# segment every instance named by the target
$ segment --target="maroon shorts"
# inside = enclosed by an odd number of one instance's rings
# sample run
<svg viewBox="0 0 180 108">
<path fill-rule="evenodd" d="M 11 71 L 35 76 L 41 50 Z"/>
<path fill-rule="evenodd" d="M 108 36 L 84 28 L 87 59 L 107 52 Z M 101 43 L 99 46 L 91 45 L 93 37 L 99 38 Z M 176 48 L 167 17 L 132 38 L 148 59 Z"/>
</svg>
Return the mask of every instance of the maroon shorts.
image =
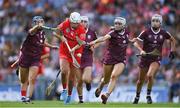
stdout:
<svg viewBox="0 0 180 108">
<path fill-rule="evenodd" d="M 24 55 L 22 54 L 20 57 L 19 62 L 19 66 L 23 67 L 24 68 L 28 68 L 32 66 L 39 66 L 40 64 L 40 57 L 35 57 Z"/>
<path fill-rule="evenodd" d="M 140 68 L 149 68 L 149 67 L 152 62 L 157 62 L 160 66 L 160 59 L 148 58 L 141 58 L 139 65 Z"/>
<path fill-rule="evenodd" d="M 91 66 L 92 68 L 93 62 L 93 57 L 91 56 L 87 57 L 82 57 L 81 60 L 81 67 L 79 68 L 84 69 L 86 67 Z"/>
<path fill-rule="evenodd" d="M 102 61 L 103 64 L 108 65 L 112 65 L 120 63 L 126 64 L 125 63 L 126 60 L 125 59 L 120 57 L 116 58 L 109 56 L 105 56 Z"/>
</svg>

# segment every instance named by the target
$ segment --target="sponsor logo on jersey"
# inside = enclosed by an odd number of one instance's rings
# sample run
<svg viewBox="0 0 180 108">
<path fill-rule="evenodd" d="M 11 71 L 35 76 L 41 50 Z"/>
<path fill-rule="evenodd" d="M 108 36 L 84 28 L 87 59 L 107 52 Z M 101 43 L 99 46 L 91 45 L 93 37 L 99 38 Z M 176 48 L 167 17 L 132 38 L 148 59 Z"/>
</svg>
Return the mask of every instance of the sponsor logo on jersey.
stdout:
<svg viewBox="0 0 180 108">
<path fill-rule="evenodd" d="M 157 39 L 158 35 L 154 35 L 154 38 Z"/>
<path fill-rule="evenodd" d="M 66 32 L 69 33 L 70 31 L 69 27 L 68 29 L 67 27 Z"/>
<path fill-rule="evenodd" d="M 126 40 L 123 40 L 123 43 L 126 43 Z"/>
<path fill-rule="evenodd" d="M 153 35 L 148 35 L 149 38 L 153 37 L 151 36 Z"/>
<path fill-rule="evenodd" d="M 156 39 L 154 42 L 153 40 L 153 43 L 157 43 Z"/>
<path fill-rule="evenodd" d="M 91 35 L 88 35 L 87 38 L 90 39 L 91 39 Z"/>
</svg>

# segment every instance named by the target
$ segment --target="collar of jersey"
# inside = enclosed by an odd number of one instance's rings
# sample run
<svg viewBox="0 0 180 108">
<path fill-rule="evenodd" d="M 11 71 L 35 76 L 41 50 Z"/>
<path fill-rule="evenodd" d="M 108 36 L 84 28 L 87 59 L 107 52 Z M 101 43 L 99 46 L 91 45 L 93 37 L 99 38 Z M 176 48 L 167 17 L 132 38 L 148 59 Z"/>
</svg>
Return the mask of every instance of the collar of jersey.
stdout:
<svg viewBox="0 0 180 108">
<path fill-rule="evenodd" d="M 151 26 L 151 30 L 154 34 L 158 34 L 160 32 L 160 28 L 156 33 L 152 28 Z"/>
</svg>

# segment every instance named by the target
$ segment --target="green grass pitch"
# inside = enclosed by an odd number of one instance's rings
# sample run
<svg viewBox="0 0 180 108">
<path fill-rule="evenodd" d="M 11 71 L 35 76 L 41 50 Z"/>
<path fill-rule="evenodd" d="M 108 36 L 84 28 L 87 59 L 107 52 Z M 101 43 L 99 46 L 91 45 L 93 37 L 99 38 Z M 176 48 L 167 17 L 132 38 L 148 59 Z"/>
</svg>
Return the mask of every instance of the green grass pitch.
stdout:
<svg viewBox="0 0 180 108">
<path fill-rule="evenodd" d="M 71 103 L 72 104 L 64 105 L 65 104 L 61 101 L 33 101 L 34 104 L 27 104 L 19 102 L 7 102 L 7 101 L 5 102 L 1 101 L 0 104 L 0 108 L 55 108 L 53 107 L 60 108 L 180 108 L 180 103 L 175 104 L 173 103 L 154 103 L 152 104 L 140 103 L 136 105 L 135 105 L 131 103 L 114 103 L 110 102 L 105 105 L 100 103 L 101 102 L 86 102 L 82 104 L 79 104 L 75 102 Z"/>
</svg>

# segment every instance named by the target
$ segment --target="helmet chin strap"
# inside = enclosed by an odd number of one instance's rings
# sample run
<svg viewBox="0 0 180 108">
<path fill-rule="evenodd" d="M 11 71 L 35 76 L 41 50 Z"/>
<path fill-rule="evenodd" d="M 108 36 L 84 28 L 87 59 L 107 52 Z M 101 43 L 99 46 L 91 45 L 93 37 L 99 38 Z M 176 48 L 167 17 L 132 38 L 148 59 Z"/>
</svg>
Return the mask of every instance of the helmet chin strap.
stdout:
<svg viewBox="0 0 180 108">
<path fill-rule="evenodd" d="M 152 27 L 153 30 L 159 30 L 160 27 Z"/>
<path fill-rule="evenodd" d="M 115 29 L 115 31 L 119 32 L 123 32 L 124 30 L 124 28 L 122 28 L 118 30 Z"/>
</svg>

